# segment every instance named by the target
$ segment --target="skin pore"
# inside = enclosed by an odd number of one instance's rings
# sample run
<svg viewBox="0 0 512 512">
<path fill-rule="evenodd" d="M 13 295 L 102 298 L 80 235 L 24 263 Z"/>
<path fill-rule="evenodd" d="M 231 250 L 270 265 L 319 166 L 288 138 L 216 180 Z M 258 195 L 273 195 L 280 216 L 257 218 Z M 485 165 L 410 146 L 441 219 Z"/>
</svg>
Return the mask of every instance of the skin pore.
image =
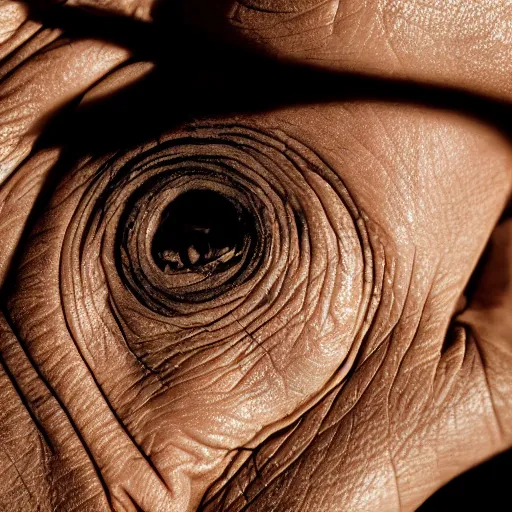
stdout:
<svg viewBox="0 0 512 512">
<path fill-rule="evenodd" d="M 510 6 L 505 2 L 364 1 L 324 2 L 277 0 L 167 3 L 136 0 L 69 0 L 65 2 L 0 2 L 0 470 L 0 506 L 14 510 L 157 511 L 374 511 L 414 510 L 447 481 L 512 445 L 512 351 L 509 322 L 512 225 L 505 212 L 510 197 L 512 155 L 507 123 L 510 95 Z"/>
</svg>

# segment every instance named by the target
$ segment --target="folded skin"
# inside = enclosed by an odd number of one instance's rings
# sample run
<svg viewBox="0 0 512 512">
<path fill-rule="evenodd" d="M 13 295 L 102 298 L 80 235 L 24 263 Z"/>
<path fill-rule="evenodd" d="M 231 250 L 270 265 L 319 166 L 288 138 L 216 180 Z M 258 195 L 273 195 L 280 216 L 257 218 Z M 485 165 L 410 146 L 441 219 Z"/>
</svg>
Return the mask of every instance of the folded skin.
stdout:
<svg viewBox="0 0 512 512">
<path fill-rule="evenodd" d="M 453 0 L 441 2 L 437 0 L 239 0 L 187 0 L 181 2 L 188 22 L 227 40 L 250 47 L 279 58 L 336 71 L 372 74 L 381 77 L 390 77 L 461 88 L 496 97 L 510 99 L 512 95 L 510 80 L 512 43 L 512 7 L 509 2 L 498 0 Z M 69 4 L 102 11 L 109 11 L 146 20 L 165 16 L 166 3 L 153 0 L 68 0 Z"/>
<path fill-rule="evenodd" d="M 29 154 L 52 115 L 85 93 L 80 107 L 117 94 L 152 70 L 152 63 L 123 64 L 130 53 L 113 44 L 91 39 L 51 45 L 52 37 L 40 27 L 20 48 L 10 44 L 0 106 L 7 113 L 3 125 L 2 245 L 0 264 L 3 279 L 0 348 L 2 367 L 2 465 L 1 504 L 17 510 L 309 510 L 413 510 L 448 479 L 511 445 L 510 348 L 504 325 L 509 297 L 508 282 L 508 223 L 496 229 L 488 271 L 460 317 L 460 298 L 510 194 L 510 142 L 492 127 L 465 116 L 427 108 L 379 102 L 351 101 L 279 107 L 267 112 L 221 116 L 181 124 L 134 144 L 97 155 L 86 138 L 78 144 L 56 180 L 46 181 L 65 147 L 55 146 Z M 102 2 L 100 8 L 149 20 L 147 4 Z M 483 90 L 453 75 L 446 83 Z M 11 39 L 26 25 L 15 20 Z M 189 217 L 193 229 L 173 220 Z M 177 102 L 171 93 L 161 103 Z"/>
<path fill-rule="evenodd" d="M 512 91 L 509 78 L 512 70 L 510 55 L 512 51 L 512 7 L 509 2 L 492 0 L 452 0 L 448 1 L 428 0 L 303 0 L 264 0 L 224 1 L 226 7 L 223 13 L 213 2 L 198 0 L 188 2 L 190 17 L 201 25 L 231 36 L 279 57 L 332 70 L 374 74 L 378 76 L 398 78 L 461 88 L 510 100 Z M 212 22 L 215 13 L 222 13 Z"/>
</svg>

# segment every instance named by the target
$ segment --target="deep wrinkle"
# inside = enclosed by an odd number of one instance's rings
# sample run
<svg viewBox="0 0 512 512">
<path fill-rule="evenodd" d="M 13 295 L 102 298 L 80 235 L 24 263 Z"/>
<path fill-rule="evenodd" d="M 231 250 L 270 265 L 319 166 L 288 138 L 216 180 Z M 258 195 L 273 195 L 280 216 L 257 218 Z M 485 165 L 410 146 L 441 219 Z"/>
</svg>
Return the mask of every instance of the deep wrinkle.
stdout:
<svg viewBox="0 0 512 512">
<path fill-rule="evenodd" d="M 0 503 L 15 509 L 152 510 L 351 510 L 414 509 L 447 480 L 512 444 L 507 328 L 509 303 L 509 219 L 503 212 L 510 194 L 509 92 L 505 82 L 507 38 L 490 45 L 461 44 L 452 34 L 487 39 L 497 32 L 484 24 L 509 15 L 500 3 L 481 6 L 490 16 L 477 16 L 473 4 L 435 19 L 415 0 L 388 2 L 370 32 L 363 35 L 377 2 L 320 3 L 275 1 L 238 3 L 236 19 L 229 17 L 231 1 L 208 4 L 198 0 L 162 5 L 115 0 L 96 9 L 96 0 L 71 0 L 64 5 L 40 5 L 27 11 L 13 1 L 12 14 L 33 19 L 17 31 L 16 22 L 0 51 L 13 57 L 1 67 L 0 134 L 0 208 L 6 221 L 0 221 L 2 285 L 0 296 L 7 323 L 0 337 L 1 382 L 9 401 L 0 419 L 0 446 L 11 462 L 0 485 Z M 408 18 L 431 38 L 432 46 L 409 46 Z M 52 444 L 52 452 L 37 449 L 38 431 Z M 30 467 L 23 465 L 28 446 L 35 455 Z M 464 68 L 449 56 L 464 53 Z M 474 271 L 485 246 L 488 255 Z M 364 41 L 354 54 L 349 44 Z M 18 476 L 10 486 L 11 468 Z"/>
</svg>

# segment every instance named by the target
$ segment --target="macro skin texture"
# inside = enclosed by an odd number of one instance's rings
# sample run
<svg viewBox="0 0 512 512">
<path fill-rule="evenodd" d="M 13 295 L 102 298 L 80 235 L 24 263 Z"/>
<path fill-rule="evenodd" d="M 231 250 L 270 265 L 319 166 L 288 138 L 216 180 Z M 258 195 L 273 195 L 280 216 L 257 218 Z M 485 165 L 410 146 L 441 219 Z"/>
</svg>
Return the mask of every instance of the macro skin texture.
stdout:
<svg viewBox="0 0 512 512">
<path fill-rule="evenodd" d="M 193 0 L 186 5 L 189 16 L 207 29 L 218 32 L 235 40 L 245 40 L 273 55 L 333 70 L 373 74 L 472 89 L 485 94 L 510 99 L 512 92 L 509 78 L 512 70 L 510 59 L 512 39 L 511 25 L 512 7 L 509 2 L 490 0 L 447 1 L 431 0 L 317 0 L 294 2 L 287 0 L 246 0 L 238 2 L 222 1 L 223 9 L 216 3 L 200 0 Z"/>
<path fill-rule="evenodd" d="M 512 445 L 512 354 L 509 326 L 512 231 L 507 209 L 512 183 L 512 154 L 506 123 L 499 117 L 509 109 L 509 7 L 507 2 L 315 1 L 208 2 L 189 0 L 175 9 L 160 3 L 132 0 L 70 0 L 66 2 L 0 2 L 0 462 L 0 506 L 11 510 L 106 511 L 413 511 L 447 481 Z M 425 95 L 447 93 L 444 100 L 400 98 L 405 83 Z M 355 74 L 372 92 L 351 91 L 338 80 Z M 468 109 L 450 104 L 463 93 Z M 485 109 L 469 108 L 471 101 L 484 102 Z"/>
</svg>

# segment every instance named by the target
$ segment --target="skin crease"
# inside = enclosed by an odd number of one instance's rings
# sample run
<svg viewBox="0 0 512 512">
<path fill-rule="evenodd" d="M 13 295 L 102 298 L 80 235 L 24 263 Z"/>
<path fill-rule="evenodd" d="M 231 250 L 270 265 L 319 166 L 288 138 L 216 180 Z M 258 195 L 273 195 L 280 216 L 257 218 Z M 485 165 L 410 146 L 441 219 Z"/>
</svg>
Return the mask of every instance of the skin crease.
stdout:
<svg viewBox="0 0 512 512">
<path fill-rule="evenodd" d="M 1 454 L 0 505 L 16 510 L 134 510 L 157 511 L 218 510 L 413 510 L 451 478 L 512 445 L 511 352 L 508 334 L 510 220 L 495 228 L 510 195 L 511 144 L 498 130 L 471 117 L 444 110 L 382 101 L 346 100 L 310 103 L 192 121 L 166 130 L 139 144 L 96 155 L 85 140 L 56 180 L 48 178 L 66 149 L 57 143 L 43 150 L 33 146 L 56 114 L 75 100 L 69 117 L 143 79 L 153 68 L 153 62 L 128 63 L 130 49 L 98 39 L 64 39 L 59 29 L 41 27 L 21 2 L 0 3 L 2 67 L 0 145 L 0 272 Z M 191 155 L 215 149 L 199 142 L 217 137 L 216 158 L 247 164 L 266 201 L 261 211 L 276 211 L 269 235 L 274 252 L 265 253 L 266 272 L 230 291 L 231 302 L 226 305 L 222 296 L 212 299 L 200 313 L 155 310 L 121 279 L 115 261 L 116 230 L 131 190 L 145 175 L 115 182 L 124 165 L 164 147 L 188 151 L 190 137 L 196 141 Z M 427 81 L 507 99 L 509 50 L 495 20 L 508 20 L 506 3 L 467 4 L 437 17 L 424 3 L 394 2 L 345 5 L 276 2 L 214 7 L 193 0 L 184 6 L 187 20 L 213 33 L 229 25 L 228 36 L 257 45 L 272 56 L 300 61 L 325 60 L 327 68 Z M 154 22 L 159 14 L 146 2 L 75 2 L 71 5 Z M 489 259 L 470 301 L 461 308 L 461 296 L 492 233 Z M 404 17 L 434 43 L 424 46 L 407 27 Z M 98 217 L 94 202 L 103 192 L 108 197 Z M 361 39 L 360 31 L 368 34 L 356 55 L 350 45 Z M 295 227 L 292 210 L 302 221 L 300 232 Z M 146 275 L 166 279 L 151 266 Z M 453 51 L 468 53 L 454 61 Z M 222 186 L 208 177 L 212 190 Z"/>
<path fill-rule="evenodd" d="M 431 83 L 476 91 L 480 93 L 510 100 L 512 92 L 509 78 L 512 68 L 510 58 L 512 39 L 510 24 L 512 8 L 508 2 L 491 0 L 444 1 L 432 0 L 326 0 L 246 0 L 242 1 L 224 0 L 213 2 L 206 0 L 191 0 L 184 3 L 184 13 L 188 22 L 230 41 L 247 45 L 280 58 L 330 70 L 345 71 Z M 100 11 L 112 11 L 145 20 L 152 19 L 151 4 L 155 6 L 156 15 L 162 2 L 134 0 L 71 0 L 70 4 Z"/>
<path fill-rule="evenodd" d="M 216 3 L 201 0 L 193 0 L 187 3 L 187 14 L 194 23 L 238 41 L 243 40 L 272 55 L 331 70 L 357 72 L 438 84 L 473 90 L 489 95 L 510 99 L 512 92 L 509 79 L 511 71 L 510 55 L 512 40 L 510 29 L 511 7 L 508 2 L 491 0 L 446 1 L 430 0 L 338 0 L 318 1 L 264 0 L 224 1 L 222 8 Z"/>
</svg>

